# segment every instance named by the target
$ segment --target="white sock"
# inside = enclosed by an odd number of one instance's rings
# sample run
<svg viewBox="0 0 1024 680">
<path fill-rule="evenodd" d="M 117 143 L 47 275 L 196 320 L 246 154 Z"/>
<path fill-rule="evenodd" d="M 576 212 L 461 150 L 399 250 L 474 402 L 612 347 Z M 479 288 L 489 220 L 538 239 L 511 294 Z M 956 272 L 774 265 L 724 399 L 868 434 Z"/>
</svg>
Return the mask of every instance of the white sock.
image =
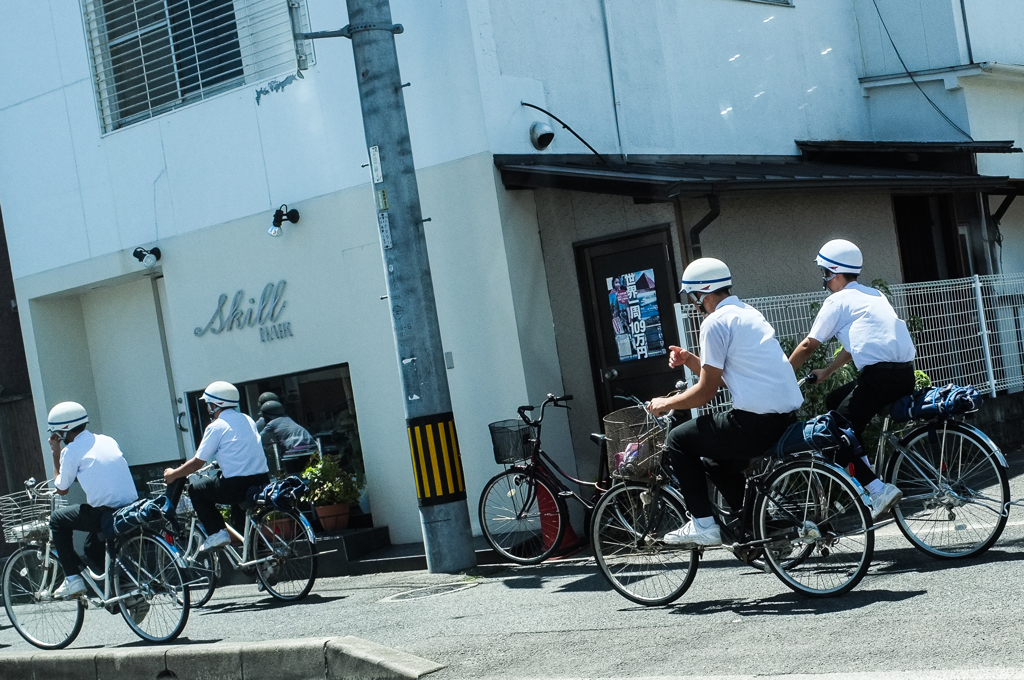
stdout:
<svg viewBox="0 0 1024 680">
<path fill-rule="evenodd" d="M 715 517 L 704 517 L 700 518 L 693 518 L 694 525 L 699 529 L 706 530 L 711 528 L 716 525 Z"/>
<path fill-rule="evenodd" d="M 881 480 L 877 478 L 866 486 L 866 490 L 871 494 L 876 494 L 880 492 L 884 489 L 884 484 Z"/>
</svg>

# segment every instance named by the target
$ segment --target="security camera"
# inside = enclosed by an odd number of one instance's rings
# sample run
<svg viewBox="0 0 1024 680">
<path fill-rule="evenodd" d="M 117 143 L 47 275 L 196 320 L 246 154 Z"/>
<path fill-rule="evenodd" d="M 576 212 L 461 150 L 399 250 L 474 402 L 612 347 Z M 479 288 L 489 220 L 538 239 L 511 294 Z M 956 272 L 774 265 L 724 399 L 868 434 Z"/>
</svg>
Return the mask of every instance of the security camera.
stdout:
<svg viewBox="0 0 1024 680">
<path fill-rule="evenodd" d="M 538 150 L 544 150 L 554 141 L 554 132 L 549 124 L 537 121 L 532 124 L 530 130 L 530 136 L 533 146 Z"/>
</svg>

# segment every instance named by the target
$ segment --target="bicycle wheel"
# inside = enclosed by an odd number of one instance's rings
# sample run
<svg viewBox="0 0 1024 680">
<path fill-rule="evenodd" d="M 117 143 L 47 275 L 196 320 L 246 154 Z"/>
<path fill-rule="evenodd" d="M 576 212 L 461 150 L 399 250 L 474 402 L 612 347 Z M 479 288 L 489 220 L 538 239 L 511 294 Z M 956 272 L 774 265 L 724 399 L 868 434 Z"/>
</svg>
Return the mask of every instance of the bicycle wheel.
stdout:
<svg viewBox="0 0 1024 680">
<path fill-rule="evenodd" d="M 254 518 L 259 527 L 250 538 L 248 561 L 265 560 L 255 566 L 257 578 L 271 596 L 282 601 L 300 600 L 309 593 L 316 579 L 318 566 L 317 549 L 309 522 L 295 509 L 281 510 L 272 509 Z"/>
<path fill-rule="evenodd" d="M 682 526 L 688 521 L 681 503 L 663 488 L 629 483 L 613 487 L 595 507 L 591 532 L 593 549 L 599 569 L 614 589 L 631 601 L 648 606 L 665 605 L 678 599 L 690 586 L 697 571 L 699 557 L 697 548 L 668 546 L 661 542 L 661 536 Z"/>
<path fill-rule="evenodd" d="M 48 552 L 49 564 L 44 564 L 43 550 L 31 547 L 19 549 L 8 559 L 3 572 L 3 593 L 4 605 L 11 622 L 19 634 L 32 645 L 44 649 L 60 649 L 65 647 L 77 637 L 83 625 L 85 604 L 81 598 L 66 600 L 53 600 L 50 594 L 64 582 L 64 573 L 54 554 Z"/>
<path fill-rule="evenodd" d="M 940 558 L 955 558 L 981 555 L 999 539 L 1008 519 L 1007 504 L 1010 500 L 1008 474 L 986 437 L 972 427 L 956 422 L 927 424 L 910 432 L 900 443 L 905 452 L 896 451 L 887 468 L 886 479 L 904 492 L 903 500 L 893 509 L 900 530 L 913 545 L 925 553 Z"/>
<path fill-rule="evenodd" d="M 190 593 L 177 554 L 162 538 L 146 533 L 139 533 L 124 540 L 118 547 L 115 566 L 114 593 L 120 598 L 118 603 L 124 620 L 137 635 L 150 642 L 167 642 L 177 638 L 187 623 L 190 606 Z"/>
<path fill-rule="evenodd" d="M 221 573 L 218 551 L 214 550 L 199 552 L 199 549 L 207 536 L 197 524 L 192 534 L 186 553 L 191 558 L 188 562 L 185 574 L 190 594 L 191 608 L 199 608 L 206 604 L 212 597 Z"/>
<path fill-rule="evenodd" d="M 873 552 L 874 534 L 868 530 L 872 524 L 869 513 L 848 477 L 837 468 L 822 462 L 798 461 L 784 466 L 772 473 L 765 482 L 765 494 L 759 496 L 755 512 L 758 538 L 770 540 L 765 546 L 764 556 L 770 569 L 792 590 L 816 597 L 833 596 L 847 592 L 856 586 L 867 572 Z"/>
<path fill-rule="evenodd" d="M 568 512 L 564 500 L 544 481 L 529 471 L 511 470 L 493 477 L 485 486 L 480 499 L 478 513 L 483 535 L 494 550 L 510 561 L 524 565 L 536 564 L 550 557 L 560 546 L 568 520 Z"/>
</svg>

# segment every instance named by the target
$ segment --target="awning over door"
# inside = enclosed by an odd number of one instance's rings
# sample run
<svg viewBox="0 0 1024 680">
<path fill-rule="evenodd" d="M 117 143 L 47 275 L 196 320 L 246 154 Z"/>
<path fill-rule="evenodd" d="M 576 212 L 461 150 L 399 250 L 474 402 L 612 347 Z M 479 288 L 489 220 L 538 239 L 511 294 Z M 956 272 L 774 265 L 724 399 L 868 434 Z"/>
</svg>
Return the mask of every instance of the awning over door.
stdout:
<svg viewBox="0 0 1024 680">
<path fill-rule="evenodd" d="M 1013 152 L 1012 144 L 996 142 L 982 149 L 960 144 L 957 149 L 922 148 L 914 143 L 900 143 L 899 148 L 859 145 L 849 163 L 809 161 L 807 152 L 801 156 L 631 156 L 627 162 L 605 156 L 537 154 L 529 155 L 495 155 L 495 164 L 507 189 L 550 188 L 628 196 L 640 200 L 659 201 L 728 193 L 842 191 L 884 191 L 892 193 L 914 193 L 1005 190 L 1010 184 L 1009 177 L 983 176 L 973 173 L 919 168 L 922 156 L 929 157 L 946 152 L 946 158 L 957 162 L 941 164 L 966 169 L 973 166 L 973 154 L 979 152 Z M 814 150 L 820 154 L 827 142 L 816 142 Z M 829 156 L 833 158 L 852 149 L 836 149 Z M 879 165 L 861 164 L 873 157 L 878 159 Z"/>
</svg>

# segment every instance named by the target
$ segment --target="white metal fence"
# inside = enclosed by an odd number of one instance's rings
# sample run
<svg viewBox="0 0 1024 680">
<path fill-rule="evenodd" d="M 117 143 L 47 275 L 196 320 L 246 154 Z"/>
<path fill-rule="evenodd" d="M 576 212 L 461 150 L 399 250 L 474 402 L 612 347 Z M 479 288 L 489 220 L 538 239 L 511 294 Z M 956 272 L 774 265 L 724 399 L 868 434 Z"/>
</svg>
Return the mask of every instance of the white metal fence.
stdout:
<svg viewBox="0 0 1024 680">
<path fill-rule="evenodd" d="M 915 367 L 927 373 L 935 384 L 970 384 L 992 396 L 999 390 L 1019 391 L 1024 385 L 1024 274 L 1006 274 L 909 284 L 894 284 L 884 290 L 900 318 L 907 322 L 917 349 Z M 826 294 L 825 290 L 819 292 L 745 299 L 746 303 L 759 310 L 773 326 L 780 341 L 785 345 L 798 343 L 806 336 Z M 699 331 L 700 315 L 692 305 L 677 305 L 677 321 L 683 346 L 695 352 L 699 351 Z M 701 411 L 720 410 L 731 405 L 727 390 L 722 390 L 711 404 Z M 687 371 L 688 379 L 692 385 L 697 379 Z"/>
</svg>

